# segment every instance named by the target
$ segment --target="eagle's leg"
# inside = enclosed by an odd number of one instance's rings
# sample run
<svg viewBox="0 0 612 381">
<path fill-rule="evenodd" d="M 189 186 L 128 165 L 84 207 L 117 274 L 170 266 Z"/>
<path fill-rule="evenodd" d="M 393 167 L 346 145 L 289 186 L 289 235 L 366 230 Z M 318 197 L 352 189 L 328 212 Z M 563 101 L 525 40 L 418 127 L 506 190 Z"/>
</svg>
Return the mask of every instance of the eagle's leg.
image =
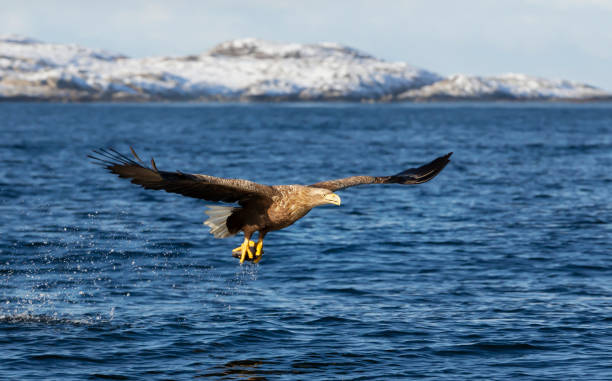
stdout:
<svg viewBox="0 0 612 381">
<path fill-rule="evenodd" d="M 242 245 L 240 245 L 232 250 L 232 253 L 241 253 L 242 247 Z M 254 248 L 255 246 L 255 242 L 251 240 L 249 242 L 249 247 Z M 238 257 L 238 254 L 234 255 L 232 256 Z"/>
<path fill-rule="evenodd" d="M 263 249 L 262 251 L 263 245 L 263 239 L 266 233 L 267 232 L 260 231 L 258 240 L 256 248 L 254 263 L 258 263 L 261 259 L 263 254 Z"/>
</svg>

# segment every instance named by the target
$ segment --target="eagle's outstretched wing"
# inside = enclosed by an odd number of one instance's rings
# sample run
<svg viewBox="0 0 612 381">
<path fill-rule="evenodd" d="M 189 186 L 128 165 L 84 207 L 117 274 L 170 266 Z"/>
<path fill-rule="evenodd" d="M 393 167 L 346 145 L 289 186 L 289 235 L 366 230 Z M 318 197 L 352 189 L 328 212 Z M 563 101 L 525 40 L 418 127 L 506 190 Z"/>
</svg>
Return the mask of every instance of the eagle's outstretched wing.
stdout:
<svg viewBox="0 0 612 381">
<path fill-rule="evenodd" d="M 161 190 L 182 195 L 211 201 L 232 203 L 236 202 L 241 203 L 257 198 L 269 199 L 277 192 L 273 187 L 241 179 L 228 179 L 198 174 L 187 174 L 189 173 L 159 171 L 153 159 L 151 161 L 151 168 L 145 166 L 133 149 L 132 150 L 135 160 L 112 149 L 93 150 L 94 155 L 87 155 L 96 161 L 111 172 L 116 174 L 120 177 L 131 179 L 132 183 L 139 185 L 146 189 Z"/>
<path fill-rule="evenodd" d="M 313 187 L 323 188 L 335 191 L 358 185 L 371 184 L 418 184 L 426 182 L 434 178 L 448 163 L 452 152 L 433 160 L 434 161 L 417 168 L 411 168 L 397 174 L 390 176 L 383 176 L 379 177 L 371 176 L 355 176 L 339 179 L 320 182 L 309 185 Z"/>
</svg>

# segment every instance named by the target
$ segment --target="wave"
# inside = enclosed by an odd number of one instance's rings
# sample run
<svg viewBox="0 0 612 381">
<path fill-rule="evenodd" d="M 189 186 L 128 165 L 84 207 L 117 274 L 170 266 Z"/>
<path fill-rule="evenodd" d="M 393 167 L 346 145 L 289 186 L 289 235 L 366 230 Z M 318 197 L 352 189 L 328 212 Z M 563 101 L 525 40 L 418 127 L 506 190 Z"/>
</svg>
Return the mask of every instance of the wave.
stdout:
<svg viewBox="0 0 612 381">
<path fill-rule="evenodd" d="M 481 342 L 476 343 L 450 346 L 444 349 L 433 351 L 437 355 L 446 356 L 471 354 L 494 353 L 513 353 L 526 351 L 549 350 L 550 348 L 543 346 L 535 345 L 527 343 L 513 342 L 503 343 Z"/>
<path fill-rule="evenodd" d="M 93 317 L 77 318 L 64 317 L 53 315 L 22 313 L 17 313 L 13 314 L 0 314 L 0 324 L 26 324 L 30 323 L 48 325 L 62 325 L 85 326 L 89 326 L 102 323 L 103 322 L 108 322 L 113 319 L 104 319 L 100 316 Z"/>
</svg>

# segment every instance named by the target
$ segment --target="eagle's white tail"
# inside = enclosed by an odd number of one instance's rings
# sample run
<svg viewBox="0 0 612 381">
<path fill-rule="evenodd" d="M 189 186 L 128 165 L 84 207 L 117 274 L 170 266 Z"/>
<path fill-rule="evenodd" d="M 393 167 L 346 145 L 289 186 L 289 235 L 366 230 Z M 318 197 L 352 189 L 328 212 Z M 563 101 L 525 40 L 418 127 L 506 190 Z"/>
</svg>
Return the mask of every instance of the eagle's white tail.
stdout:
<svg viewBox="0 0 612 381">
<path fill-rule="evenodd" d="M 215 238 L 225 238 L 234 235 L 229 232 L 227 227 L 226 222 L 229 217 L 233 212 L 233 211 L 238 208 L 232 207 L 213 205 L 208 205 L 209 209 L 204 212 L 210 217 L 203 223 L 210 227 L 210 233 L 214 235 Z"/>
</svg>

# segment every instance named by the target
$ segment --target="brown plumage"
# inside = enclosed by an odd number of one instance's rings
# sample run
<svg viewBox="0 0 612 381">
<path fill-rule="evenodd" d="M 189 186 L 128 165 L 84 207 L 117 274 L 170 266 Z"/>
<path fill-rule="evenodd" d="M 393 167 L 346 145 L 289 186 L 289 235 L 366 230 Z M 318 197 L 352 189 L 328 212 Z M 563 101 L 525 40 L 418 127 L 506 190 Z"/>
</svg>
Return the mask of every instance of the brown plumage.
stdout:
<svg viewBox="0 0 612 381">
<path fill-rule="evenodd" d="M 217 239 L 234 235 L 242 231 L 245 237 L 243 244 L 234 250 L 235 256 L 239 256 L 241 264 L 245 259 L 257 262 L 261 259 L 264 236 L 270 231 L 283 229 L 304 216 L 314 207 L 326 204 L 340 205 L 340 198 L 333 192 L 353 186 L 368 184 L 420 184 L 433 179 L 448 163 L 452 152 L 418 168 L 412 168 L 391 176 L 356 176 L 320 182 L 306 186 L 302 185 L 281 185 L 269 186 L 241 179 L 228 179 L 199 174 L 189 174 L 178 171 L 174 172 L 159 171 L 153 159 L 149 168 L 132 149 L 135 160 L 112 149 L 100 149 L 88 156 L 122 178 L 127 178 L 146 189 L 161 190 L 210 201 L 239 204 L 239 206 L 226 207 L 222 206 L 211 206 L 207 214 L 211 217 L 205 223 Z M 250 249 L 256 245 L 250 238 L 256 232 L 260 232 L 255 255 Z"/>
</svg>

